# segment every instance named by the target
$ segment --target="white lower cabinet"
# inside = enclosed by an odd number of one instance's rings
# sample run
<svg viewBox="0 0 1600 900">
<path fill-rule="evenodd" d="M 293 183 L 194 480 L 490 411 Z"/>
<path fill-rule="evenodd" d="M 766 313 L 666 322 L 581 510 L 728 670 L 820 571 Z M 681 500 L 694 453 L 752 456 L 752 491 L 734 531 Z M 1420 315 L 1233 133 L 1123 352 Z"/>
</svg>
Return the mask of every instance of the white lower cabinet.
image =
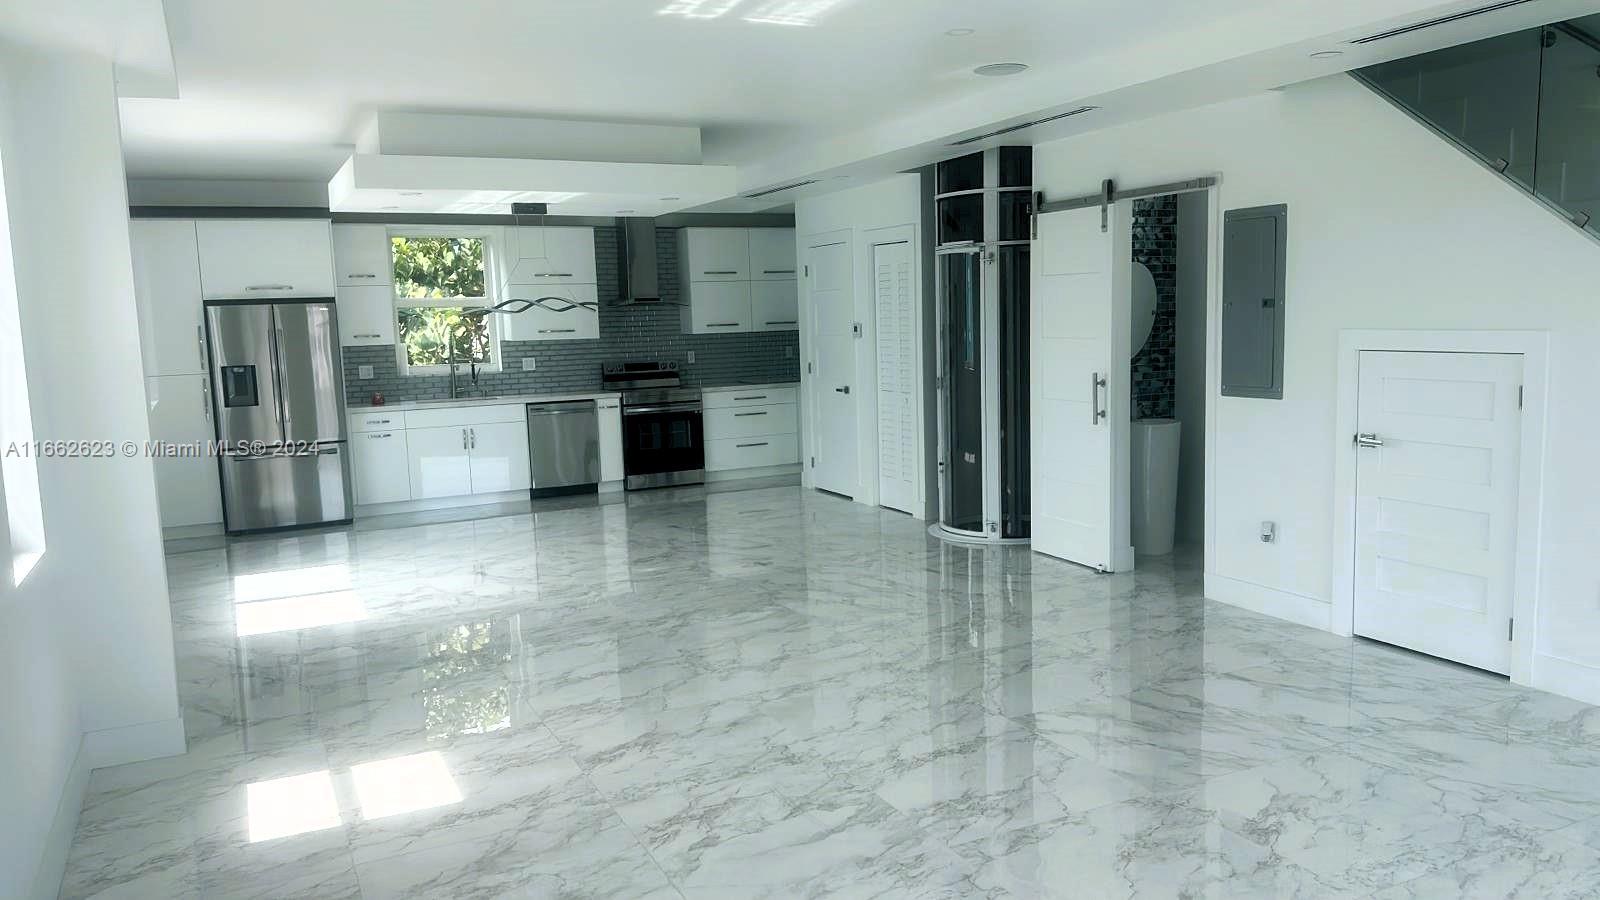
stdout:
<svg viewBox="0 0 1600 900">
<path fill-rule="evenodd" d="M 799 462 L 798 406 L 794 387 L 780 385 L 708 390 L 704 396 L 705 469 L 714 472 L 795 465 Z"/>
<path fill-rule="evenodd" d="M 471 493 L 479 494 L 528 489 L 531 485 L 530 476 L 528 437 L 525 423 L 501 423 L 467 425 Z"/>
<path fill-rule="evenodd" d="M 371 432 L 352 433 L 350 437 L 355 498 L 355 503 L 363 505 L 406 501 L 411 499 L 407 435 L 403 429 Z"/>
<path fill-rule="evenodd" d="M 465 495 L 472 493 L 471 467 L 467 429 L 463 426 L 439 427 L 408 429 L 406 439 L 411 500 Z"/>
<path fill-rule="evenodd" d="M 798 442 L 794 434 L 706 440 L 705 469 L 709 472 L 798 464 L 799 458 Z"/>
<path fill-rule="evenodd" d="M 624 480 L 625 472 L 620 401 L 614 398 L 606 399 L 597 400 L 601 480 L 604 483 Z"/>
<path fill-rule="evenodd" d="M 214 439 L 207 375 L 176 375 L 146 378 L 146 385 L 151 439 L 163 445 L 169 445 L 172 452 L 159 454 L 153 461 L 158 494 L 160 521 L 164 528 L 214 524 L 222 521 L 221 497 L 217 459 L 205 450 L 205 443 Z"/>
</svg>

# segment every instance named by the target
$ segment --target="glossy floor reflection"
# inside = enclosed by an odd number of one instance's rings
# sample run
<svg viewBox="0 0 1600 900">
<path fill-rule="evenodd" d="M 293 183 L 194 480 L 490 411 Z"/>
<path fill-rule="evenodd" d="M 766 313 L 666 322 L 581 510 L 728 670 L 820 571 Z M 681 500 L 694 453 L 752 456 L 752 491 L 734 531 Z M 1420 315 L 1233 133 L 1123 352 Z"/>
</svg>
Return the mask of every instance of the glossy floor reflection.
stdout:
<svg viewBox="0 0 1600 900">
<path fill-rule="evenodd" d="M 459 522 L 250 541 L 169 556 L 188 755 L 96 772 L 69 863 L 64 897 L 223 897 L 1591 897 L 1600 892 L 1600 717 L 1594 709 L 1447 664 L 1314 631 L 1203 600 L 1197 558 L 1154 560 L 1134 575 L 1101 576 L 1017 549 L 987 550 L 939 544 L 914 520 L 787 487 L 727 493 L 667 492 L 618 504 Z"/>
</svg>

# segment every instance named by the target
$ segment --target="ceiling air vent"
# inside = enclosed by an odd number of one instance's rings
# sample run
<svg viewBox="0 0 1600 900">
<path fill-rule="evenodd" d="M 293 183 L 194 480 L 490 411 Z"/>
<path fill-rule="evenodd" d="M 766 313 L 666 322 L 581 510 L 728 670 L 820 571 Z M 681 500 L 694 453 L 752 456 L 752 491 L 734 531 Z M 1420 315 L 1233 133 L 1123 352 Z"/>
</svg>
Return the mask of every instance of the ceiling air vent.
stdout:
<svg viewBox="0 0 1600 900">
<path fill-rule="evenodd" d="M 953 142 L 947 146 L 962 146 L 982 141 L 991 138 L 1097 110 L 1100 107 L 1090 106 L 1084 106 L 1078 108 L 1036 120 L 1010 126 Z"/>
<path fill-rule="evenodd" d="M 754 199 L 797 188 L 818 183 L 816 179 L 812 179 L 788 184 L 763 190 L 757 192 L 741 195 L 747 199 Z"/>
<path fill-rule="evenodd" d="M 1350 43 L 1359 45 L 1373 43 L 1415 32 L 1437 26 L 1533 2 L 1535 0 L 1504 0 L 1497 3 L 1435 18 L 1392 29 L 1352 41 Z"/>
</svg>

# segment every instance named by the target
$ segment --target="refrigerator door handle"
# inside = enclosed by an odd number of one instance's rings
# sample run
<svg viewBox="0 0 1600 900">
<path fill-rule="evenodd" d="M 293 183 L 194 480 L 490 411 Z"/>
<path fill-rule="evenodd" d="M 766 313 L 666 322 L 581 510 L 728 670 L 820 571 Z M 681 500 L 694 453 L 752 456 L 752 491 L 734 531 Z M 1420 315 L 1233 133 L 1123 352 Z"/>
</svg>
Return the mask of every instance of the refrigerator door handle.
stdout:
<svg viewBox="0 0 1600 900">
<path fill-rule="evenodd" d="M 289 438 L 291 419 L 286 395 L 288 382 L 287 375 L 283 363 L 283 347 L 286 341 L 284 329 L 277 322 L 278 311 L 276 306 L 273 310 L 274 323 L 273 336 L 273 362 L 278 389 L 277 394 L 279 409 L 281 430 L 285 440 Z"/>
</svg>

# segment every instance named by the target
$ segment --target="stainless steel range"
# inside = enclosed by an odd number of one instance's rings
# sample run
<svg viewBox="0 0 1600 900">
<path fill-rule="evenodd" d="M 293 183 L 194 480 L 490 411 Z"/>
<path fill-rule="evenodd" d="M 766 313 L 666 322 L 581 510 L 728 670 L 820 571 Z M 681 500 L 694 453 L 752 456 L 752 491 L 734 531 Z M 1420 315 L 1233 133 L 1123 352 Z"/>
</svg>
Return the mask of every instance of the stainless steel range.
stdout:
<svg viewBox="0 0 1600 900">
<path fill-rule="evenodd" d="M 700 484 L 705 482 L 701 390 L 682 386 L 676 362 L 630 362 L 603 365 L 602 380 L 604 388 L 622 392 L 625 486 L 629 490 L 679 485 Z"/>
</svg>

